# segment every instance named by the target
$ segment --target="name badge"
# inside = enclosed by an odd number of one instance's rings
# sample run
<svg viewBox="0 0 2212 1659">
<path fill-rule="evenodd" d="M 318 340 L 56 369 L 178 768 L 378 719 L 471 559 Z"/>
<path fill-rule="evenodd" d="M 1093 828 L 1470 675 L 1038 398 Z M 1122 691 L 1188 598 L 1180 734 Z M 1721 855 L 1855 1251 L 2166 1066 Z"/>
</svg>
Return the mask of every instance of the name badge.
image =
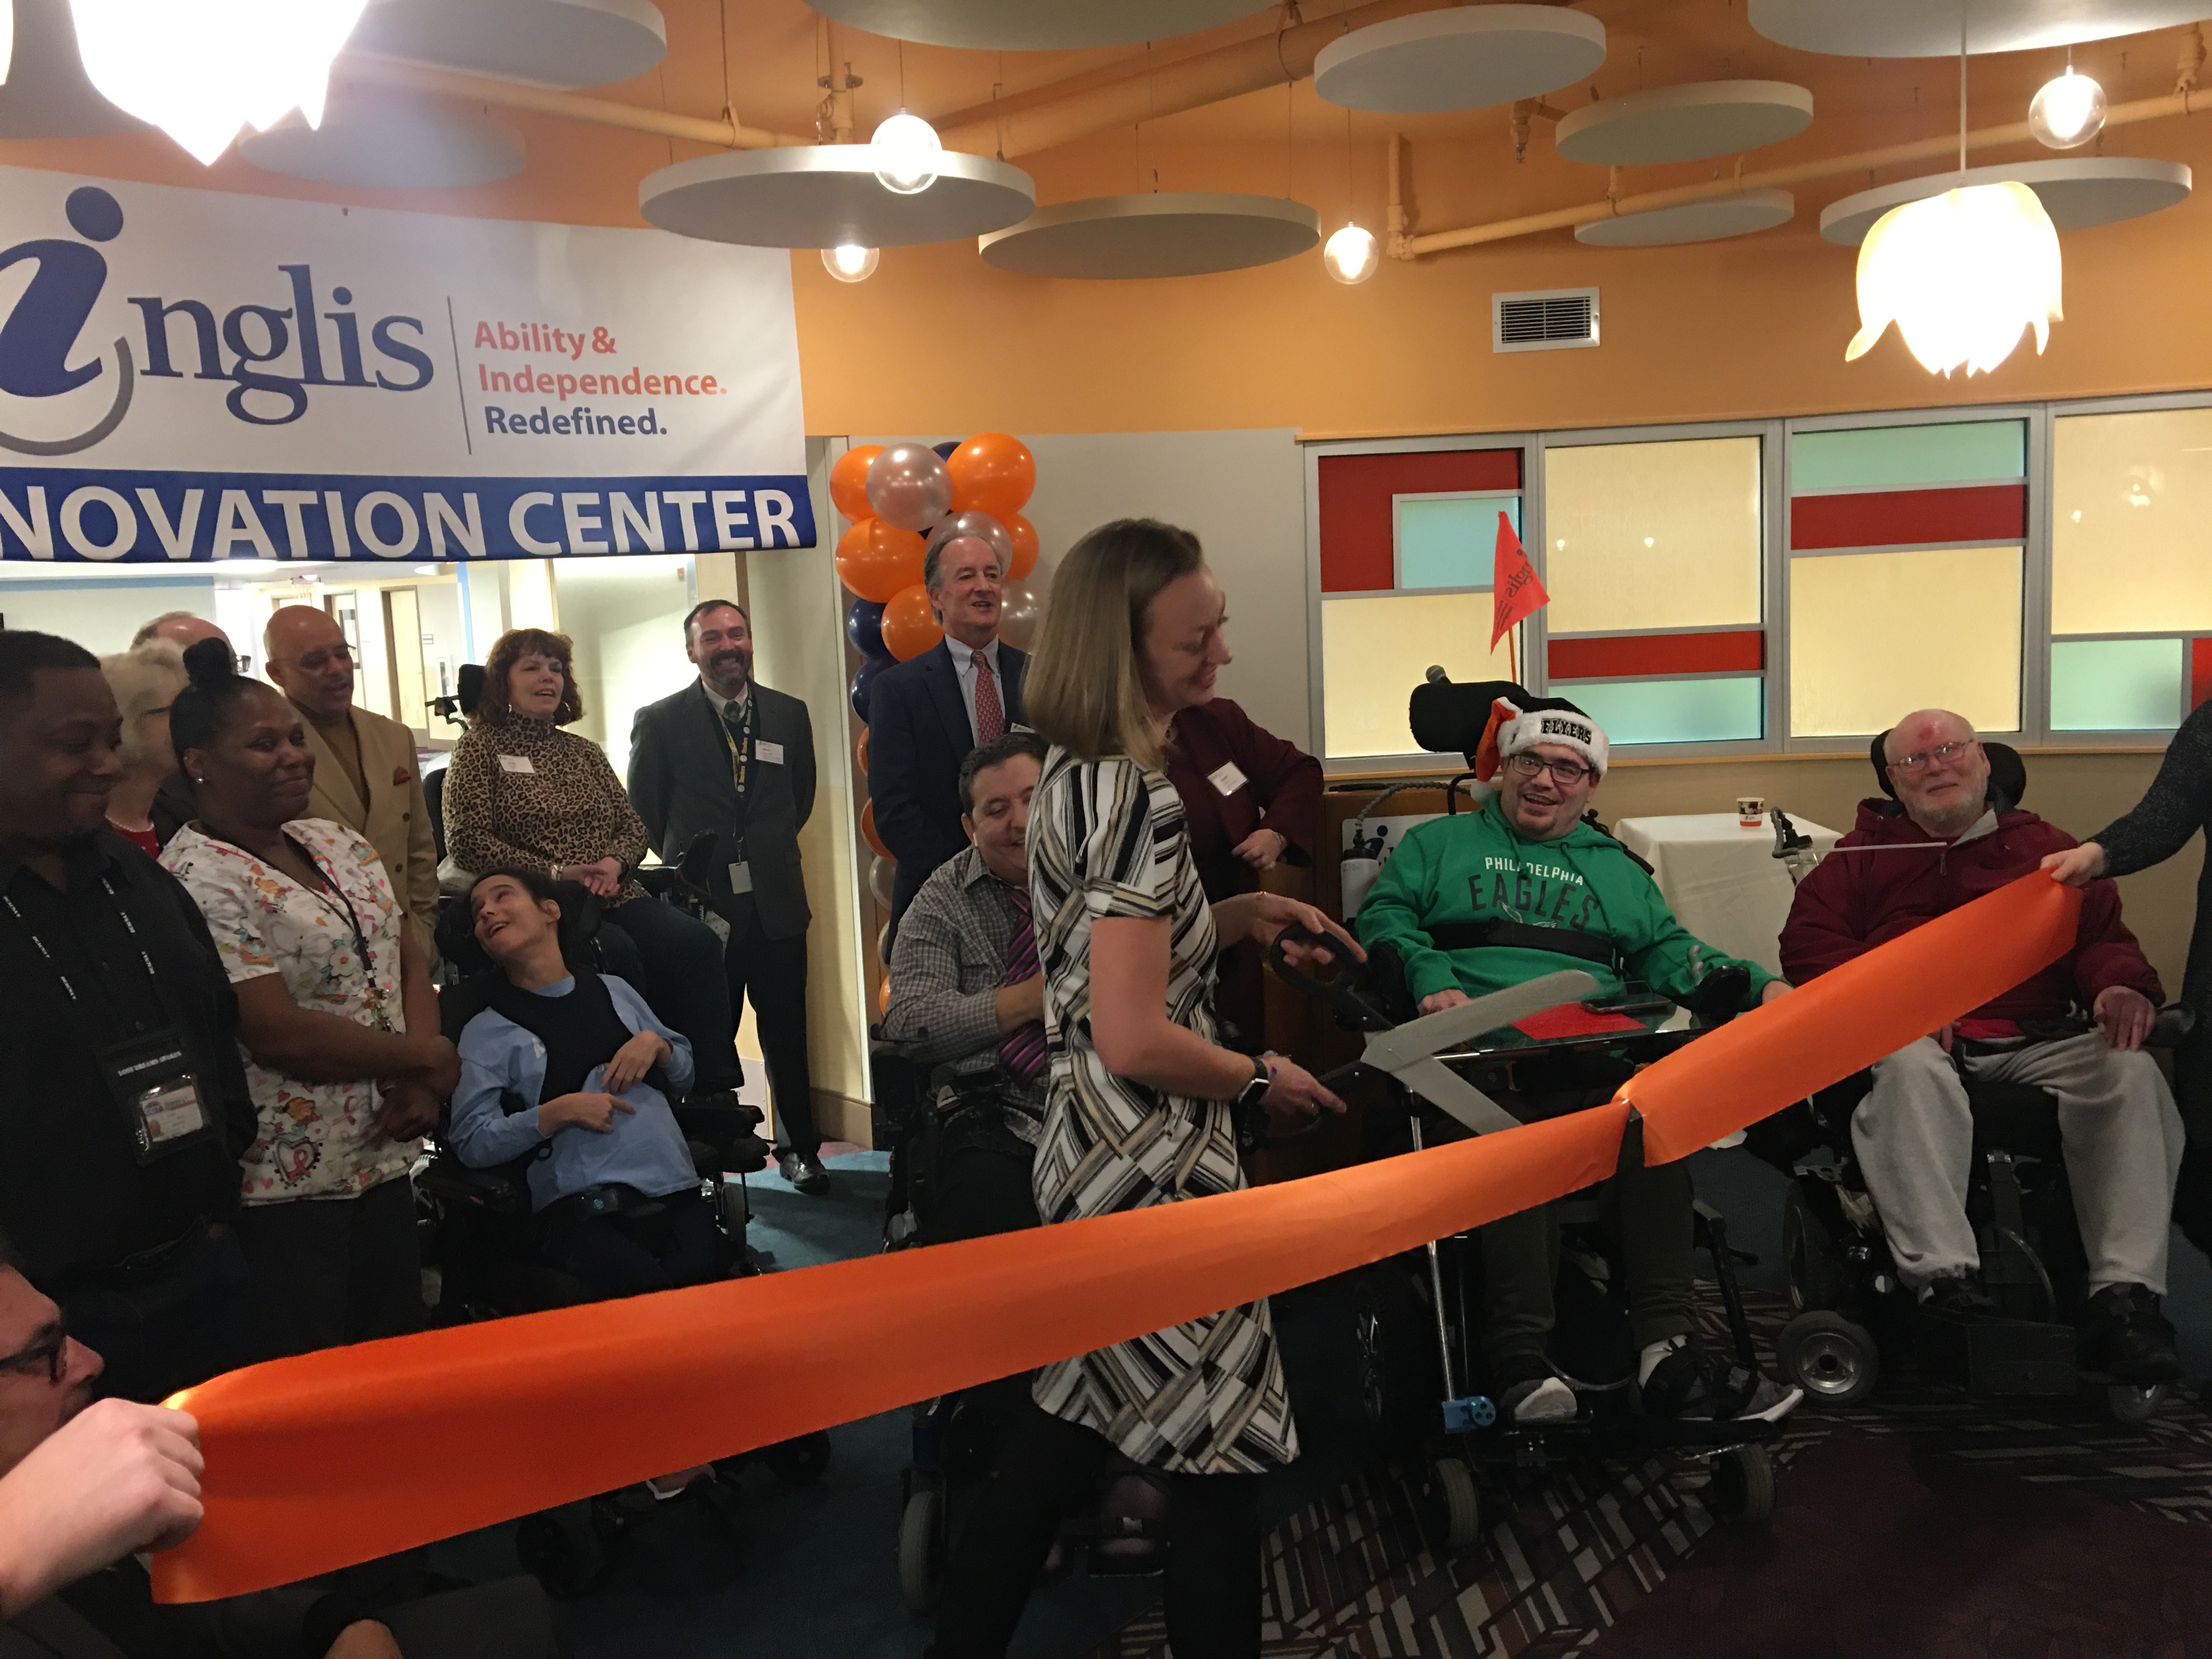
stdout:
<svg viewBox="0 0 2212 1659">
<path fill-rule="evenodd" d="M 755 745 L 755 755 L 763 763 L 780 764 L 784 763 L 784 746 L 779 743 L 758 739 Z"/>
<path fill-rule="evenodd" d="M 527 757 L 501 754 L 497 756 L 498 764 L 503 771 L 512 774 L 534 774 L 535 768 L 532 760 Z"/>
<path fill-rule="evenodd" d="M 733 895 L 747 894 L 752 891 L 753 885 L 748 861 L 732 862 L 728 867 L 732 891 Z"/>
<path fill-rule="evenodd" d="M 1231 796 L 1247 784 L 1247 777 L 1233 762 L 1225 763 L 1209 775 L 1208 781 L 1223 797 Z"/>
<path fill-rule="evenodd" d="M 172 1029 L 108 1046 L 95 1055 L 124 1117 L 137 1162 L 144 1166 L 206 1138 L 211 1132 L 198 1079 L 184 1045 Z"/>
</svg>

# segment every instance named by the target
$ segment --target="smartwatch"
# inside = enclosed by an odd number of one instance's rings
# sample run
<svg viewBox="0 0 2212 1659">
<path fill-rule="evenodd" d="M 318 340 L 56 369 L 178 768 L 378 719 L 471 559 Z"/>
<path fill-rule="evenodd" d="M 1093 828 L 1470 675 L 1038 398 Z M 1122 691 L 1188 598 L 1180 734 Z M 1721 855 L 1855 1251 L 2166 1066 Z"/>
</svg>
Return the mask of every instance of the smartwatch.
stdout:
<svg viewBox="0 0 2212 1659">
<path fill-rule="evenodd" d="M 1272 1071 L 1262 1056 L 1254 1056 L 1253 1062 L 1255 1075 L 1251 1080 L 1246 1083 L 1235 1098 L 1235 1106 L 1240 1111 L 1259 1109 L 1273 1080 Z"/>
</svg>

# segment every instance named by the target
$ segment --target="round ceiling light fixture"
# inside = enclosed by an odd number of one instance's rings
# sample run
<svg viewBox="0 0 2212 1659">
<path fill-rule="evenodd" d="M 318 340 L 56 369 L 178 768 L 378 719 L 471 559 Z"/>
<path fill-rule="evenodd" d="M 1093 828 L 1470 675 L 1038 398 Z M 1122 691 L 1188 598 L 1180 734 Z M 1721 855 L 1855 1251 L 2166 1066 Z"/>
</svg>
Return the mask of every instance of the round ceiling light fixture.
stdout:
<svg viewBox="0 0 2212 1659">
<path fill-rule="evenodd" d="M 822 259 L 825 269 L 833 278 L 843 283 L 856 283 L 866 280 L 879 267 L 880 250 L 848 243 L 822 250 Z"/>
<path fill-rule="evenodd" d="M 511 177 L 524 167 L 527 157 L 522 134 L 513 126 L 470 108 L 453 107 L 436 101 L 342 90 L 317 128 L 295 112 L 264 132 L 247 134 L 237 145 L 240 159 L 263 170 L 311 182 L 370 189 L 440 189 L 481 185 Z"/>
<path fill-rule="evenodd" d="M 1195 192 L 1147 192 L 1074 201 L 1040 209 L 1022 222 L 980 238 L 980 252 L 986 263 L 1018 274 L 1073 279 L 1119 280 L 1200 275 L 1249 268 L 1296 257 L 1320 243 L 1319 215 L 1310 206 L 1280 198 Z"/>
<path fill-rule="evenodd" d="M 1576 228 L 1576 240 L 1588 246 L 1618 247 L 1672 246 L 1714 240 L 1758 233 L 1786 223 L 1794 214 L 1794 197 L 1787 191 L 1769 189 L 1741 191 L 1711 199 L 1598 219 Z"/>
<path fill-rule="evenodd" d="M 1362 227 L 1349 223 L 1332 234 L 1324 245 L 1322 256 L 1328 273 L 1334 281 L 1346 285 L 1357 285 L 1369 280 L 1380 266 L 1380 248 L 1376 237 Z"/>
<path fill-rule="evenodd" d="M 1570 161 L 1602 166 L 1657 165 L 1738 154 L 1794 137 L 1806 129 L 1813 119 L 1814 102 L 1810 90 L 1789 82 L 1742 80 L 1689 83 L 1631 93 L 1575 109 L 1560 118 L 1554 131 L 1557 152 Z"/>
<path fill-rule="evenodd" d="M 939 151 L 934 185 L 915 193 L 894 193 L 878 182 L 878 157 L 873 144 L 795 146 L 711 155 L 664 167 L 647 176 L 639 185 L 640 210 L 649 223 L 682 235 L 747 246 L 834 250 L 846 246 L 871 250 L 954 240 L 1001 229 L 1026 217 L 1035 208 L 1035 185 L 1026 173 L 1006 162 L 957 151 Z"/>
<path fill-rule="evenodd" d="M 1206 29 L 1268 9 L 1257 0 L 810 0 L 812 9 L 839 22 L 877 35 L 926 45 L 985 50 L 1037 51 L 1137 45 Z"/>
<path fill-rule="evenodd" d="M 1827 241 L 1845 246 L 1860 245 L 1876 222 L 1894 207 L 1959 187 L 2017 181 L 2034 192 L 2057 231 L 2069 233 L 2147 215 L 2188 199 L 2193 182 L 2191 168 L 2178 162 L 2130 157 L 2072 157 L 2009 165 L 1995 165 L 1919 177 L 1848 196 L 1831 204 L 1820 215 L 1820 234 Z"/>
<path fill-rule="evenodd" d="M 1483 3 L 1418 13 L 1367 26 L 1343 35 L 1320 52 L 1315 64 L 1314 89 L 1327 102 L 1353 109 L 1393 114 L 1447 112 L 1492 106 L 1546 94 L 1583 79 L 1602 64 L 1606 49 L 1605 27 L 1595 17 L 1559 7 L 1520 3 Z"/>
<path fill-rule="evenodd" d="M 2075 71 L 2069 58 L 2066 70 L 2039 88 L 2030 105 L 2027 124 L 2037 142 L 2051 149 L 2071 149 L 2090 142 L 2105 128 L 2108 103 L 2103 89 L 2094 79 Z"/>
<path fill-rule="evenodd" d="M 1956 57 L 1960 51 L 1961 0 L 1748 0 L 1748 21 L 1758 33 L 1784 46 L 1826 54 L 1864 58 Z M 2067 46 L 2188 24 L 2212 16 L 2207 0 L 1974 0 L 1970 15 L 1973 55 Z"/>
<path fill-rule="evenodd" d="M 926 190 L 938 179 L 943 148 L 935 129 L 927 121 L 902 107 L 877 127 L 869 143 L 876 159 L 876 178 L 884 189 L 903 195 L 915 194 Z"/>
<path fill-rule="evenodd" d="M 608 84 L 649 72 L 666 54 L 666 21 L 648 0 L 370 0 L 352 43 L 358 50 L 550 88 L 568 88 Z"/>
<path fill-rule="evenodd" d="M 2015 181 L 1956 187 L 1893 209 L 1875 223 L 1859 252 L 1856 283 L 1862 325 L 1845 350 L 1845 362 L 1854 361 L 1871 349 L 1893 320 L 1909 350 L 1930 374 L 1992 372 L 2008 358 L 2024 334 L 2033 330 L 2039 356 L 2046 345 L 2051 321 L 2063 319 L 2061 257 L 2057 228 L 2033 191 Z"/>
</svg>

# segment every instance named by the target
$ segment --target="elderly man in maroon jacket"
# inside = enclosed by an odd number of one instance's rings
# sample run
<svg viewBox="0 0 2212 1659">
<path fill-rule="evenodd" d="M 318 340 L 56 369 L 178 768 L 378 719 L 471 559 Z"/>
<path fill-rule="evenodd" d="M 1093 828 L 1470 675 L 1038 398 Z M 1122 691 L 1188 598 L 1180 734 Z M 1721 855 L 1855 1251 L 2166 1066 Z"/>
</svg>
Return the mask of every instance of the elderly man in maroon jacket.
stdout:
<svg viewBox="0 0 2212 1659">
<path fill-rule="evenodd" d="M 1979 1255 L 1965 1212 L 1973 1132 L 1963 1079 L 2030 1085 L 2056 1096 L 2069 1176 L 2088 1261 L 2091 1302 L 2084 1359 L 2126 1381 L 2148 1382 L 2179 1377 L 2172 1329 L 2158 1310 L 2166 1287 L 2170 1206 L 2183 1139 L 2177 1109 L 2154 1060 L 2141 1049 L 2161 995 L 2160 981 L 2122 919 L 2115 884 L 2101 879 L 2087 885 L 2072 950 L 2027 980 L 1875 1065 L 1872 1088 L 1852 1119 L 1852 1142 L 1904 1280 L 1928 1300 L 1969 1315 L 1991 1309 L 1976 1284 Z M 1896 799 L 1863 802 L 1856 826 L 1800 885 L 1780 943 L 1784 969 L 1796 984 L 2037 869 L 2044 855 L 2075 844 L 2063 830 L 1989 793 L 1990 762 L 1968 721 L 1946 710 L 1911 714 L 1887 735 L 1881 754 Z M 2032 1034 L 2077 1004 L 2090 1010 L 2096 1029 L 2045 1042 Z"/>
</svg>

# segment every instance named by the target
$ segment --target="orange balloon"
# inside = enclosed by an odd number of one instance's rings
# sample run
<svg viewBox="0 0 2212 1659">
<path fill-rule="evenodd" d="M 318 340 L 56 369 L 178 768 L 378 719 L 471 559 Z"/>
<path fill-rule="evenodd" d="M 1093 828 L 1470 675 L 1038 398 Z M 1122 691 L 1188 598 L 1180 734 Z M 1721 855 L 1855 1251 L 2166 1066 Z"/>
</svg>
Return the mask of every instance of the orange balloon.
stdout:
<svg viewBox="0 0 2212 1659">
<path fill-rule="evenodd" d="M 984 432 L 960 444 L 945 463 L 953 485 L 955 511 L 979 510 L 1005 523 L 1009 523 L 1032 495 L 1036 477 L 1032 453 L 1018 439 L 1005 434 Z"/>
<path fill-rule="evenodd" d="M 887 603 L 895 594 L 921 581 L 925 548 L 924 538 L 919 533 L 906 532 L 872 518 L 855 522 L 840 541 L 836 560 L 840 580 L 858 597 L 877 603 Z"/>
<path fill-rule="evenodd" d="M 1009 568 L 1004 574 L 1004 580 L 1018 581 L 1025 579 L 1035 568 L 1040 555 L 1040 540 L 1035 527 L 1024 517 L 1015 514 L 1004 521 L 1012 543 L 1012 553 Z"/>
<path fill-rule="evenodd" d="M 887 973 L 880 982 L 878 1000 L 879 1017 L 887 1017 L 890 996 L 890 985 Z"/>
<path fill-rule="evenodd" d="M 862 727 L 856 747 L 856 761 L 860 775 L 866 776 L 868 763 L 870 731 L 866 727 Z"/>
<path fill-rule="evenodd" d="M 834 504 L 840 514 L 854 523 L 874 516 L 866 495 L 866 478 L 869 465 L 885 447 L 881 445 L 863 445 L 850 449 L 834 464 L 829 483 Z"/>
<path fill-rule="evenodd" d="M 872 799 L 863 804 L 860 823 L 863 837 L 878 855 L 889 859 L 894 856 L 880 837 L 876 828 Z"/>
<path fill-rule="evenodd" d="M 885 648 L 899 661 L 907 661 L 933 647 L 944 636 L 944 629 L 932 612 L 927 591 L 918 582 L 899 592 L 885 604 L 881 625 Z"/>
</svg>

